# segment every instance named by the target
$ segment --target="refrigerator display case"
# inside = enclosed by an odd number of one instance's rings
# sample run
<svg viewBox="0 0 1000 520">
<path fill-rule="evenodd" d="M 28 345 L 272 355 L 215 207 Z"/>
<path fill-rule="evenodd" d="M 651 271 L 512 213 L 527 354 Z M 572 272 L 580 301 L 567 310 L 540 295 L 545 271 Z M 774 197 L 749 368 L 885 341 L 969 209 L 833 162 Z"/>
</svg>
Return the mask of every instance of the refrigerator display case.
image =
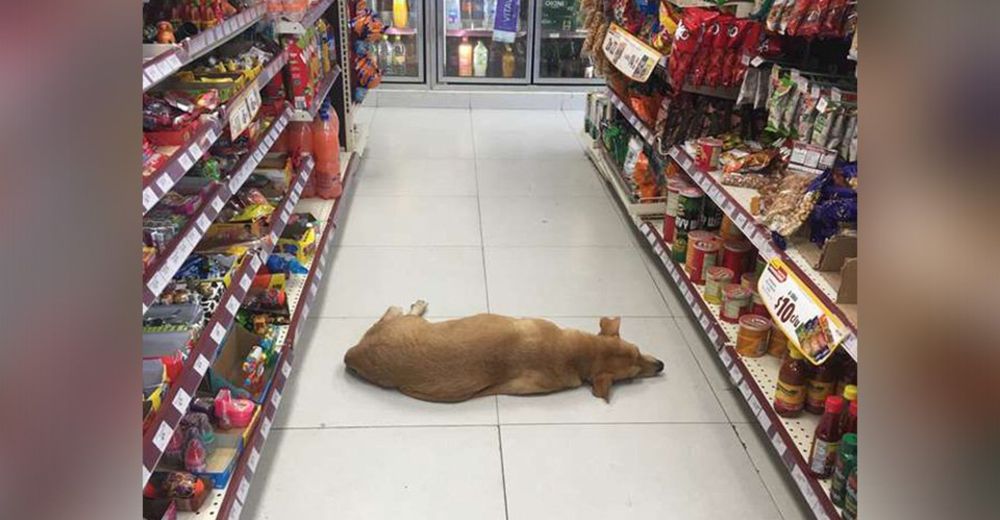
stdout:
<svg viewBox="0 0 1000 520">
<path fill-rule="evenodd" d="M 373 8 L 379 15 L 386 27 L 382 40 L 374 44 L 374 49 L 380 68 L 383 73 L 383 82 L 392 83 L 425 83 L 425 52 L 424 37 L 426 26 L 424 0 L 371 0 Z"/>
<path fill-rule="evenodd" d="M 580 0 L 535 0 L 536 11 L 535 16 L 533 74 L 535 84 L 603 84 L 604 79 L 594 76 L 593 60 L 583 50 L 583 45 L 587 32 L 583 24 Z"/>
<path fill-rule="evenodd" d="M 529 59 L 532 55 L 532 40 L 529 32 L 533 2 L 529 0 L 437 0 L 437 81 L 441 83 L 529 84 L 531 71 Z"/>
</svg>

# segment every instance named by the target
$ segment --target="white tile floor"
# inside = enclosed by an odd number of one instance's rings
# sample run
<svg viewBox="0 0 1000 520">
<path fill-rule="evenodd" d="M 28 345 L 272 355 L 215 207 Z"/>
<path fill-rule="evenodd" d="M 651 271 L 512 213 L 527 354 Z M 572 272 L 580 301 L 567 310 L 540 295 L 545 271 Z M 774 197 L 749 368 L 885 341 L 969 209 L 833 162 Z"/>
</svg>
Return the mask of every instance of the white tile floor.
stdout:
<svg viewBox="0 0 1000 520">
<path fill-rule="evenodd" d="M 353 185 L 347 214 L 336 237 L 330 269 L 298 349 L 296 367 L 242 517 L 261 519 L 569 519 L 808 518 L 808 513 L 713 356 L 676 294 L 635 241 L 611 196 L 585 156 L 580 137 L 583 112 L 398 108 L 378 107 L 371 118 L 369 148 Z M 456 404 L 430 404 L 371 386 L 343 372 L 342 355 L 389 305 L 407 305 L 418 297 L 430 301 L 430 320 L 487 311 L 547 317 L 564 326 L 596 330 L 600 315 L 623 315 L 623 336 L 666 362 L 665 376 L 614 386 L 610 405 L 591 396 L 587 387 L 546 396 L 483 398 Z"/>
</svg>

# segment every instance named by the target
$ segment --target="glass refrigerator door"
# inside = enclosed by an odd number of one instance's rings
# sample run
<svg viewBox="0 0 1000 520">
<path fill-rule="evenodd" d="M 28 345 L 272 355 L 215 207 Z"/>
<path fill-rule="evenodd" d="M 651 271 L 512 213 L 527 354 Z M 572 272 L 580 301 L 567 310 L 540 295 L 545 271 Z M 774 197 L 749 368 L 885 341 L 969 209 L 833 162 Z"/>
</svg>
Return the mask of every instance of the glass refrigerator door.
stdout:
<svg viewBox="0 0 1000 520">
<path fill-rule="evenodd" d="M 535 44 L 534 68 L 533 72 L 535 83 L 550 84 L 601 84 L 605 81 L 601 78 L 595 78 L 592 60 L 583 50 L 583 44 L 588 32 L 583 25 L 580 0 L 537 0 L 536 5 L 536 27 L 534 32 Z"/>
<path fill-rule="evenodd" d="M 374 49 L 380 68 L 383 73 L 383 81 L 390 83 L 424 83 L 425 72 L 424 59 L 424 0 L 370 0 L 373 10 L 377 11 L 386 28 L 382 40 L 374 44 Z"/>
<path fill-rule="evenodd" d="M 472 83 L 491 84 L 504 83 L 525 84 L 529 82 L 529 60 L 532 42 L 528 34 L 531 0 L 437 0 L 440 11 L 437 16 L 439 23 L 438 58 L 438 81 L 444 83 Z"/>
</svg>

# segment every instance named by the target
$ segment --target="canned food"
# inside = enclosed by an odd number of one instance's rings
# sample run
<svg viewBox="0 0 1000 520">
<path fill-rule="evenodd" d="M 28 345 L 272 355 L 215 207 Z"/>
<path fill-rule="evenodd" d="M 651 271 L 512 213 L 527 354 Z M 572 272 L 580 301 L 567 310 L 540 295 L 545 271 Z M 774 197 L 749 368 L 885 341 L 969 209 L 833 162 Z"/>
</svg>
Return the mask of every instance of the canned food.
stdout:
<svg viewBox="0 0 1000 520">
<path fill-rule="evenodd" d="M 733 277 L 733 273 L 730 269 L 720 266 L 714 266 L 707 269 L 704 297 L 706 301 L 717 305 L 722 303 L 722 288 L 731 283 Z"/>
<path fill-rule="evenodd" d="M 773 327 L 768 342 L 767 353 L 772 356 L 782 359 L 788 350 L 787 343 L 787 337 L 779 327 Z"/>
<path fill-rule="evenodd" d="M 691 185 L 679 179 L 673 178 L 667 181 L 666 188 L 666 209 L 664 218 L 663 237 L 665 242 L 672 242 L 674 238 L 675 226 L 675 221 L 678 212 L 679 196 L 679 191 Z"/>
<path fill-rule="evenodd" d="M 741 315 L 745 314 L 750 302 L 750 292 L 738 284 L 728 284 L 723 287 L 723 300 L 719 317 L 724 321 L 731 323 L 737 323 Z"/>
<path fill-rule="evenodd" d="M 739 318 L 739 329 L 736 344 L 736 350 L 741 356 L 750 357 L 760 357 L 766 352 L 768 344 L 768 335 L 772 327 L 771 320 L 761 316 L 748 314 Z"/>
<path fill-rule="evenodd" d="M 739 280 L 743 273 L 747 271 L 747 267 L 752 247 L 748 241 L 742 239 L 740 240 L 731 240 L 725 241 L 722 249 L 720 265 L 724 266 L 730 269 L 734 272 L 734 280 Z"/>
<path fill-rule="evenodd" d="M 721 154 L 723 143 L 721 139 L 709 137 L 703 137 L 696 140 L 696 164 L 699 169 L 705 171 L 709 171 L 717 169 L 719 164 L 719 159 Z"/>
<path fill-rule="evenodd" d="M 714 234 L 705 230 L 697 229 L 699 230 L 693 230 L 688 233 L 688 240 L 684 262 L 686 267 L 690 266 L 694 252 L 694 243 L 701 241 L 713 241 Z"/>
<path fill-rule="evenodd" d="M 693 243 L 694 254 L 691 261 L 688 265 L 688 271 L 692 282 L 699 285 L 705 284 L 703 276 L 707 269 L 715 266 L 719 248 L 718 244 L 714 241 L 696 240 Z"/>
</svg>

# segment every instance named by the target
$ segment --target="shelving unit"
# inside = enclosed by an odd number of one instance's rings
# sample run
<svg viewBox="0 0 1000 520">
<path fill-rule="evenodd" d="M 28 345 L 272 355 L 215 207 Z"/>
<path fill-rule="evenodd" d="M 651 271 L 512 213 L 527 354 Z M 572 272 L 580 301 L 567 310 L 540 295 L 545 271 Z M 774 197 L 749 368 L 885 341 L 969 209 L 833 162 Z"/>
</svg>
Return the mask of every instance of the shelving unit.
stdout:
<svg viewBox="0 0 1000 520">
<path fill-rule="evenodd" d="M 291 117 L 291 121 L 304 122 L 312 121 L 315 117 L 334 84 L 340 75 L 341 71 L 340 66 L 334 66 L 330 73 L 321 81 L 309 107 L 305 109 L 295 109 Z"/>
<path fill-rule="evenodd" d="M 289 189 L 271 217 L 270 232 L 262 242 L 258 250 L 247 253 L 240 262 L 220 300 L 220 304 L 207 322 L 190 351 L 178 378 L 170 386 L 149 428 L 143 436 L 143 486 L 148 481 L 175 429 L 186 412 L 199 384 L 213 361 L 229 330 L 259 268 L 265 264 L 297 203 L 314 166 L 310 156 L 302 162 L 289 185 Z"/>
<path fill-rule="evenodd" d="M 300 21 L 296 21 L 290 20 L 281 15 L 275 16 L 274 30 L 276 34 L 304 34 L 309 26 L 310 27 L 334 4 L 336 0 L 320 0 L 319 2 L 309 7 Z"/>
<path fill-rule="evenodd" d="M 665 212 L 666 206 L 665 201 L 661 199 L 651 200 L 639 200 L 634 195 L 621 169 L 614 163 L 602 143 L 593 140 L 586 150 L 588 156 L 612 187 L 628 214 L 633 216 L 648 215 L 661 215 Z M 589 136 L 584 137 L 589 140 Z"/>
<path fill-rule="evenodd" d="M 266 13 L 266 2 L 260 3 L 235 15 L 213 28 L 199 33 L 176 44 L 143 44 L 144 59 L 142 67 L 142 88 L 144 92 L 153 86 L 174 73 L 184 66 L 201 57 L 240 34 L 260 21 Z"/>
<path fill-rule="evenodd" d="M 627 103 L 619 97 L 617 93 L 612 88 L 607 88 L 606 92 L 608 97 L 621 114 L 626 118 L 633 127 L 646 142 L 652 147 L 655 143 L 655 134 L 651 128 L 642 120 L 638 117 Z"/>
<path fill-rule="evenodd" d="M 253 426 L 252 431 L 226 488 L 213 490 L 201 512 L 180 512 L 177 517 L 183 520 L 208 519 L 238 519 L 257 471 L 258 464 L 282 400 L 282 393 L 292 374 L 295 351 L 295 343 L 307 318 L 327 265 L 330 246 L 344 200 L 343 196 L 331 201 L 314 199 L 300 201 L 294 211 L 299 212 L 307 211 L 316 216 L 320 227 L 316 251 L 308 266 L 309 272 L 305 275 L 292 275 L 287 283 L 286 291 L 291 311 L 291 321 L 279 334 L 280 356 L 276 366 L 281 368 L 274 371 L 273 380 L 265 397 L 261 415 Z M 357 155 L 351 154 L 341 163 L 342 177 L 346 190 L 360 162 Z"/>
</svg>

